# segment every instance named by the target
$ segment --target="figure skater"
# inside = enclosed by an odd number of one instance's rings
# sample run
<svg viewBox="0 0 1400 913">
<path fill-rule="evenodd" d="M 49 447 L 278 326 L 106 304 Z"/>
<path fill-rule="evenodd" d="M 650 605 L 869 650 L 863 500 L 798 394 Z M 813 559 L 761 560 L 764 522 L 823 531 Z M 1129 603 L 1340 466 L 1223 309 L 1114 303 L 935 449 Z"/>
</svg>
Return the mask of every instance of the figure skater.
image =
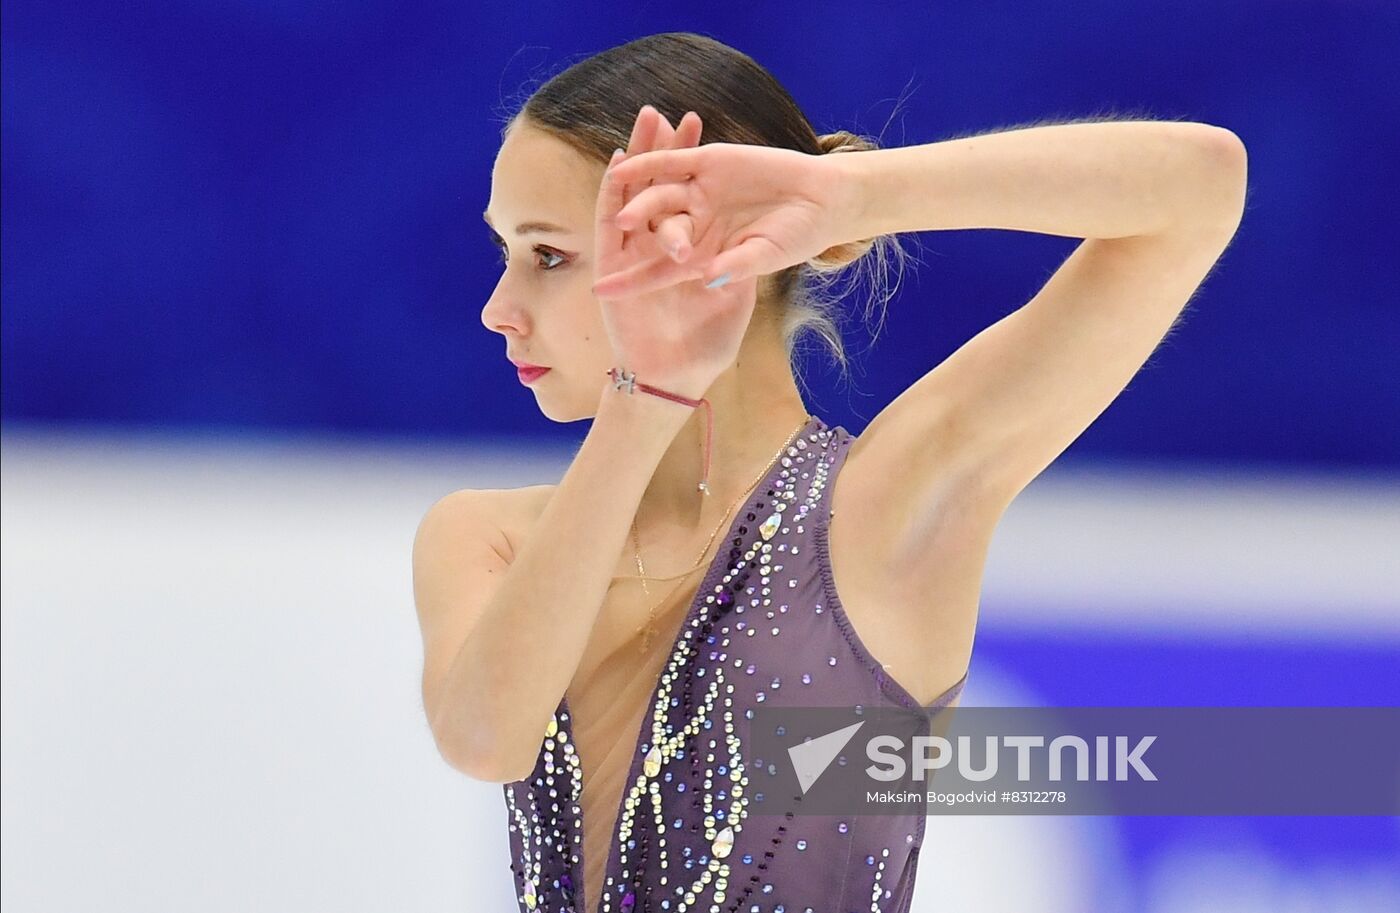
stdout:
<svg viewBox="0 0 1400 913">
<path fill-rule="evenodd" d="M 703 35 L 670 32 L 641 38 L 576 63 L 534 91 L 504 129 L 485 216 L 505 267 L 481 315 L 544 414 L 558 423 L 592 419 L 587 435 L 558 485 L 451 492 L 426 512 L 413 544 L 414 591 L 425 647 L 422 694 L 441 755 L 466 775 L 503 784 L 517 897 L 522 911 L 906 911 L 910 902 L 926 819 L 920 815 L 755 816 L 743 722 L 765 701 L 794 706 L 953 707 L 967 679 L 986 549 L 1006 506 L 1105 410 L 1158 346 L 1231 239 L 1243 213 L 1246 154 L 1231 131 L 1200 123 L 1103 118 L 1035 126 L 889 150 L 847 131 L 818 135 L 787 91 L 751 57 Z M 1085 239 L 1031 300 L 976 335 L 885 406 L 858 437 L 813 415 L 800 394 L 792 360 L 801 337 L 815 334 L 845 363 L 832 303 L 820 291 L 851 266 L 870 265 L 877 278 L 902 255 L 899 233 L 972 228 L 1017 229 Z"/>
</svg>

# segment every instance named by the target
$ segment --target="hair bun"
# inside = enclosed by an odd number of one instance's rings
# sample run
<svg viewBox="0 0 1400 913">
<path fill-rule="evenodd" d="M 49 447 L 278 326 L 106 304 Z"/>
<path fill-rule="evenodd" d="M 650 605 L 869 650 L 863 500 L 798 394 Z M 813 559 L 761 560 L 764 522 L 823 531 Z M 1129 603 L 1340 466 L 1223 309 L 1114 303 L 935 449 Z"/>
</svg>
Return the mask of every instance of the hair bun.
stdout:
<svg viewBox="0 0 1400 913">
<path fill-rule="evenodd" d="M 817 141 L 822 153 L 827 154 L 839 152 L 866 151 L 878 148 L 877 144 L 868 138 L 843 130 L 839 130 L 833 133 L 818 135 Z"/>
</svg>

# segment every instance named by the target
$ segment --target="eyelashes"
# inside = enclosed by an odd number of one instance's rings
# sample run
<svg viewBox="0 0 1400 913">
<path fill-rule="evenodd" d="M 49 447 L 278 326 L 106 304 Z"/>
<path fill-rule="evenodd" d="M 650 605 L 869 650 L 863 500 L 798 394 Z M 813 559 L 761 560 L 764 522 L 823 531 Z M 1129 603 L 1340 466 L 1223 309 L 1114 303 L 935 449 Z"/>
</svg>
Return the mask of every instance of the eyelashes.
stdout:
<svg viewBox="0 0 1400 913">
<path fill-rule="evenodd" d="M 541 267 L 541 271 L 553 271 L 567 262 L 567 257 L 547 247 L 540 245 L 536 245 L 530 250 L 537 255 L 554 258 L 558 261 L 546 266 Z M 489 240 L 499 251 L 498 263 L 505 265 L 508 261 L 506 255 L 506 246 L 503 240 L 498 236 L 492 235 Z"/>
</svg>

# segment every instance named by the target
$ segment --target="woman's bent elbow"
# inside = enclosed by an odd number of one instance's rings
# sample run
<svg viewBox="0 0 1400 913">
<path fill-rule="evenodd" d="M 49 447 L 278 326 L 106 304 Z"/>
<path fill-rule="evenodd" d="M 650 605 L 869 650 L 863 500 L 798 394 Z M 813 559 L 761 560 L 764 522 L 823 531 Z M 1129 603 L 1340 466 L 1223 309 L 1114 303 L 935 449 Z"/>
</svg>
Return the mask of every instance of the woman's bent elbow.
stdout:
<svg viewBox="0 0 1400 913">
<path fill-rule="evenodd" d="M 501 751 L 498 742 L 464 739 L 448 738 L 441 734 L 441 730 L 435 728 L 435 740 L 440 754 L 450 766 L 471 778 L 488 782 L 508 783 L 526 779 L 533 771 L 533 763 L 526 764 L 518 754 Z"/>
</svg>

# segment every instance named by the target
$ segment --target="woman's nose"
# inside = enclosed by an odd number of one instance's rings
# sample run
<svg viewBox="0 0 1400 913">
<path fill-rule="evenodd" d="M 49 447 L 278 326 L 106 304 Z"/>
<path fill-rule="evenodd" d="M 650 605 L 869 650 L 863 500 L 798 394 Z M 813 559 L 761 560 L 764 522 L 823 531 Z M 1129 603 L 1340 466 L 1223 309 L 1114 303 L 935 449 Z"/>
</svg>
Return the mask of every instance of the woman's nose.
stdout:
<svg viewBox="0 0 1400 913">
<path fill-rule="evenodd" d="M 521 309 L 511 304 L 503 287 L 506 284 L 502 280 L 495 288 L 482 309 L 481 314 L 482 323 L 487 329 L 497 332 L 502 332 L 508 329 L 518 329 L 524 318 Z"/>
</svg>

